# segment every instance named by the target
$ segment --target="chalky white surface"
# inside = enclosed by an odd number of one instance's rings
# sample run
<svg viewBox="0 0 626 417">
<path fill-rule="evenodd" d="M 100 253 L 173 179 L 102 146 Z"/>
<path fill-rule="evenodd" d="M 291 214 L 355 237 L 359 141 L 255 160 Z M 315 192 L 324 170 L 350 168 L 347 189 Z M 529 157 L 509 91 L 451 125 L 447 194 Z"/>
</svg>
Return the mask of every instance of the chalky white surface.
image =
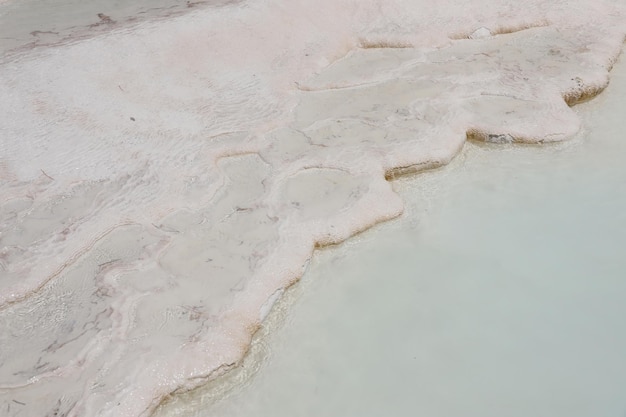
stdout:
<svg viewBox="0 0 626 417">
<path fill-rule="evenodd" d="M 596 1 L 464 2 L 395 2 L 243 2 L 117 30 L 74 43 L 7 56 L 0 65 L 0 256 L 0 400 L 9 415 L 146 416 L 170 393 L 191 388 L 234 366 L 246 352 L 251 336 L 283 288 L 298 279 L 315 246 L 339 242 L 376 223 L 401 215 L 403 205 L 385 178 L 447 163 L 459 152 L 467 136 L 494 142 L 547 142 L 567 139 L 580 129 L 579 119 L 567 105 L 592 96 L 608 85 L 610 67 L 621 50 L 626 30 L 625 12 L 610 4 Z"/>
</svg>

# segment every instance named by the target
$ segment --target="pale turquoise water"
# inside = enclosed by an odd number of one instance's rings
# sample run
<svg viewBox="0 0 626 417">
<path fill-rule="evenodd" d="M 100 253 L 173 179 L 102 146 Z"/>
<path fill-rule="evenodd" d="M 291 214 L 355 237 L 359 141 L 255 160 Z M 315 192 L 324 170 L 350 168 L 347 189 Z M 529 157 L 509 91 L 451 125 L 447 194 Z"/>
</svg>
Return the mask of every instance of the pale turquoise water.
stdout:
<svg viewBox="0 0 626 417">
<path fill-rule="evenodd" d="M 256 343 L 243 371 L 226 382 L 232 389 L 196 393 L 176 403 L 169 415 L 204 416 L 368 416 L 593 417 L 626 415 L 626 143 L 626 122 L 623 110 L 626 103 L 626 67 L 623 62 L 614 71 L 611 87 L 593 101 L 578 107 L 586 129 L 570 143 L 540 147 L 489 146 L 469 144 L 459 158 L 446 168 L 397 181 L 397 189 L 407 201 L 407 215 L 398 221 L 376 227 L 342 246 L 318 253 L 300 284 L 287 296 Z"/>
<path fill-rule="evenodd" d="M 396 183 L 407 201 L 407 215 L 403 220 L 383 226 L 316 257 L 303 282 L 282 305 L 284 314 L 275 314 L 269 333 L 257 342 L 257 352 L 245 365 L 258 370 L 251 379 L 239 379 L 224 401 L 212 406 L 201 397 L 192 397 L 174 412 L 183 415 L 256 416 L 346 416 L 413 415 L 436 416 L 589 416 L 626 414 L 625 307 L 626 181 L 623 109 L 624 75 L 619 75 L 610 91 L 585 108 L 586 133 L 569 144 L 549 147 L 499 147 L 471 145 L 450 167 Z M 51 7 L 23 17 L 28 22 L 46 17 L 45 25 L 29 27 L 14 16 L 0 23 L 5 36 L 10 23 L 21 32 L 20 36 L 3 38 L 16 46 L 44 36 L 44 44 L 78 31 L 107 30 L 97 14 L 102 12 L 115 21 L 141 13 L 131 7 L 161 13 L 158 4 L 133 3 L 125 13 L 119 5 L 109 11 L 100 7 L 111 2 L 93 3 L 74 17 L 74 10 Z M 179 0 L 174 7 L 187 7 Z"/>
</svg>

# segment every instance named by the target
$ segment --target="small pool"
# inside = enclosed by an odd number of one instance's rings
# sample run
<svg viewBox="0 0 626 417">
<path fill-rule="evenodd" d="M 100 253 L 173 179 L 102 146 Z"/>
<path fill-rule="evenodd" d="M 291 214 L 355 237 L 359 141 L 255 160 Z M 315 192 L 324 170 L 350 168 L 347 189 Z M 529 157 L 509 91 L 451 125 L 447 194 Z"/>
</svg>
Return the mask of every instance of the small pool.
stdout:
<svg viewBox="0 0 626 417">
<path fill-rule="evenodd" d="M 626 412 L 626 173 L 626 121 L 623 116 L 626 93 L 626 65 L 623 61 L 614 68 L 610 88 L 592 101 L 577 107 L 585 129 L 570 142 L 547 146 L 503 146 L 468 143 L 461 155 L 447 167 L 396 181 L 395 186 L 406 202 L 407 212 L 400 220 L 375 227 L 340 246 L 318 252 L 304 277 L 275 308 L 242 368 L 211 386 L 179 398 L 159 415 L 240 417 L 357 416 L 526 417 L 530 416 L 573 417 L 625 416 Z"/>
</svg>

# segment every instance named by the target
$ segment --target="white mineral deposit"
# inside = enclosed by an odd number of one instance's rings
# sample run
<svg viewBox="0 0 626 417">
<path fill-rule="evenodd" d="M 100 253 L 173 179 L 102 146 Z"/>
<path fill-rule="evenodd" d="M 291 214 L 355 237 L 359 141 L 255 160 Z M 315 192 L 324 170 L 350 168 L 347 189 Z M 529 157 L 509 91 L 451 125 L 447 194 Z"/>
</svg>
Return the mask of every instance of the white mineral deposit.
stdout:
<svg viewBox="0 0 626 417">
<path fill-rule="evenodd" d="M 285 291 L 302 276 L 316 248 L 339 243 L 375 224 L 401 216 L 406 205 L 393 186 L 395 178 L 448 164 L 459 154 L 468 160 L 480 156 L 475 144 L 464 148 L 468 139 L 504 147 L 572 140 L 580 131 L 593 131 L 570 106 L 594 97 L 606 88 L 626 35 L 626 8 L 616 0 L 517 1 L 333 0 L 246 0 L 235 2 L 121 2 L 59 3 L 68 13 L 47 5 L 34 14 L 41 1 L 11 0 L 0 3 L 0 410 L 3 416 L 132 417 L 150 416 L 163 401 L 228 373 L 241 363 L 258 328 Z M 381 280 L 372 284 L 382 293 L 394 285 Z M 488 244 L 506 248 L 511 234 Z M 613 156 L 623 158 L 623 147 L 616 147 Z M 587 169 L 602 170 L 590 160 Z M 503 331 L 503 343 L 514 341 Z M 393 299 L 379 301 L 394 306 Z"/>
</svg>

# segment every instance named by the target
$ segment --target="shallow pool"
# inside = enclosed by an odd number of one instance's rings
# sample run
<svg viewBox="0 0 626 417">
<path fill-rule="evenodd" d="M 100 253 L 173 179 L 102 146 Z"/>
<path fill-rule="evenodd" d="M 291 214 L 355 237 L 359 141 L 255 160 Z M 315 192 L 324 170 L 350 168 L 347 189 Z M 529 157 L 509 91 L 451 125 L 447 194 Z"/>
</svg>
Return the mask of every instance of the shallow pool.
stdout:
<svg viewBox="0 0 626 417">
<path fill-rule="evenodd" d="M 168 405 L 159 415 L 196 416 L 481 416 L 569 416 L 622 416 L 626 415 L 626 178 L 626 121 L 623 117 L 626 93 L 626 63 L 622 61 L 613 71 L 611 86 L 595 100 L 577 107 L 585 129 L 570 142 L 547 146 L 522 146 L 467 144 L 461 155 L 447 167 L 398 180 L 394 184 L 406 202 L 407 212 L 400 220 L 377 226 L 342 245 L 317 252 L 301 282 L 291 289 L 261 330 L 243 367 L 209 387 L 183 396 Z"/>
</svg>

